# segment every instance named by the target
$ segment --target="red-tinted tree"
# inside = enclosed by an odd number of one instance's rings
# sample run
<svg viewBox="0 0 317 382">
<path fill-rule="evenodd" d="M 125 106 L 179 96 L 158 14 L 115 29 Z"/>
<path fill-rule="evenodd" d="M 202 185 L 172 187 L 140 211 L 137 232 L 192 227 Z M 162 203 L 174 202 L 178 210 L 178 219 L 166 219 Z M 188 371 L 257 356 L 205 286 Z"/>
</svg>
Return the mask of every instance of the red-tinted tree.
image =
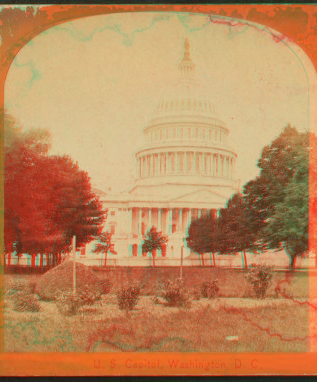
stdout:
<svg viewBox="0 0 317 382">
<path fill-rule="evenodd" d="M 5 209 L 4 217 L 5 223 L 5 252 L 29 253 L 33 257 L 39 253 L 53 256 L 53 263 L 57 263 L 56 259 L 61 257 L 61 252 L 68 252 L 72 236 L 76 235 L 76 240 L 78 247 L 88 242 L 101 233 L 106 214 L 99 199 L 92 191 L 87 173 L 83 171 L 68 156 L 48 156 L 50 138 L 47 132 L 41 129 L 26 131 L 22 130 L 11 117 L 5 116 L 5 145 L 4 154 L 5 174 L 4 179 Z"/>
</svg>

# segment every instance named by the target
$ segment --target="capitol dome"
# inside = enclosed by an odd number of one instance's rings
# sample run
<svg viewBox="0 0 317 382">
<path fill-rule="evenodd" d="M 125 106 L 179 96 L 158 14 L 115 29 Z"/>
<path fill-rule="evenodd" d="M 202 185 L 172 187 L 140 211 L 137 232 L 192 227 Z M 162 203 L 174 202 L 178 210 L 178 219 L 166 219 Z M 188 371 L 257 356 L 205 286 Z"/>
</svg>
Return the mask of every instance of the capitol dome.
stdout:
<svg viewBox="0 0 317 382">
<path fill-rule="evenodd" d="M 204 86 L 195 79 L 195 65 L 190 56 L 189 44 L 186 38 L 184 46 L 184 55 L 178 67 L 179 71 L 179 78 L 165 90 L 164 95 L 160 97 L 154 105 L 154 109 L 143 131 L 145 143 L 136 153 L 137 167 L 137 179 L 138 191 L 142 193 L 142 186 L 145 192 L 146 186 L 162 186 L 166 191 L 166 185 L 199 185 L 231 187 L 235 186 L 234 171 L 236 153 L 228 145 L 228 139 L 229 131 L 224 122 L 219 118 L 216 108 Z"/>
</svg>

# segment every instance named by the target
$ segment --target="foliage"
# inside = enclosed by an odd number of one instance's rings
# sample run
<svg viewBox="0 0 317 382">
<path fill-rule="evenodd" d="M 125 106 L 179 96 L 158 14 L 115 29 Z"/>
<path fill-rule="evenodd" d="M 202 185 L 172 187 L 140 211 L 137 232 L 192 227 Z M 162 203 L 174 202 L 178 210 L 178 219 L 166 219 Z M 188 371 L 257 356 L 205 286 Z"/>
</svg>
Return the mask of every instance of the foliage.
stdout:
<svg viewBox="0 0 317 382">
<path fill-rule="evenodd" d="M 215 281 L 206 281 L 201 284 L 201 293 L 202 297 L 207 298 L 213 298 L 217 296 L 219 292 L 218 280 L 213 280 Z"/>
<path fill-rule="evenodd" d="M 304 253 L 308 247 L 308 228 L 309 222 L 308 215 L 309 197 L 308 179 L 309 167 L 309 156 L 316 144 L 316 136 L 305 132 L 301 133 L 288 125 L 279 136 L 269 145 L 263 148 L 258 164 L 260 175 L 245 185 L 243 192 L 245 202 L 250 213 L 250 220 L 253 232 L 257 232 L 264 248 L 280 250 L 284 248 L 290 257 L 290 268 L 293 269 L 296 257 Z"/>
<path fill-rule="evenodd" d="M 188 229 L 188 237 L 186 237 L 187 244 L 189 248 L 200 255 L 202 255 L 207 252 L 212 253 L 216 253 L 220 250 L 221 238 L 221 233 L 218 228 L 218 219 L 215 213 L 209 213 L 204 215 L 199 218 L 192 221 Z"/>
<path fill-rule="evenodd" d="M 111 240 L 112 238 L 112 234 L 109 232 L 102 232 L 97 236 L 95 238 L 97 241 L 95 246 L 93 250 L 94 253 L 104 253 L 105 255 L 105 266 L 106 264 L 106 257 L 108 252 L 113 252 L 111 253 L 116 254 L 116 252 L 112 250 L 112 244 Z"/>
<path fill-rule="evenodd" d="M 100 304 L 100 300 L 101 294 L 92 292 L 87 284 L 79 294 L 75 294 L 75 295 L 71 292 L 67 292 L 57 291 L 55 298 L 58 309 L 61 314 L 68 315 L 75 315 L 81 307 L 86 306 L 91 306 L 96 304 L 96 302 Z"/>
<path fill-rule="evenodd" d="M 250 284 L 257 298 L 264 298 L 269 287 L 271 283 L 273 268 L 274 267 L 263 264 L 257 265 L 253 263 L 245 277 L 246 281 Z"/>
<path fill-rule="evenodd" d="M 138 283 L 133 283 L 130 285 L 124 285 L 120 288 L 118 290 L 116 294 L 118 303 L 119 309 L 124 310 L 127 312 L 131 311 L 136 306 L 139 299 L 141 288 L 140 284 Z"/>
<path fill-rule="evenodd" d="M 242 251 L 255 251 L 259 248 L 257 235 L 252 230 L 251 218 L 247 207 L 242 196 L 240 194 L 236 193 L 228 200 L 225 208 L 221 209 L 218 221 L 218 226 L 221 233 L 221 237 L 219 240 L 219 252 L 225 254 L 230 254 Z"/>
<path fill-rule="evenodd" d="M 28 294 L 24 293 L 20 293 L 14 296 L 16 297 L 13 300 L 13 308 L 15 311 L 24 312 L 39 312 L 40 310 L 40 306 L 38 302 L 34 297 L 35 296 Z"/>
<path fill-rule="evenodd" d="M 4 114 L 4 182 L 5 204 L 4 223 L 5 229 L 5 252 L 27 253 L 33 255 L 40 253 L 50 253 L 56 255 L 64 251 L 68 251 L 72 236 L 76 234 L 77 244 L 79 246 L 90 241 L 101 232 L 106 214 L 98 197 L 92 192 L 88 174 L 80 169 L 68 156 L 49 156 L 48 151 L 50 147 L 50 137 L 48 131 L 41 129 L 23 130 L 12 117 Z"/>
<path fill-rule="evenodd" d="M 57 307 L 60 313 L 64 315 L 75 315 L 82 306 L 84 305 L 82 300 L 80 296 L 79 295 L 75 295 L 74 296 L 72 292 L 59 292 L 55 297 Z"/>
<path fill-rule="evenodd" d="M 28 281 L 18 279 L 15 282 L 7 292 L 5 296 L 13 301 L 13 310 L 21 312 L 36 312 L 40 311 L 40 306 L 34 295 L 35 288 L 36 284 L 31 282 L 26 282 Z"/>
<path fill-rule="evenodd" d="M 162 235 L 162 232 L 158 232 L 156 228 L 153 225 L 146 234 L 144 238 L 143 244 L 142 247 L 143 252 L 153 252 L 151 251 L 162 249 L 162 247 L 168 240 L 166 236 Z"/>
<path fill-rule="evenodd" d="M 169 280 L 164 283 L 163 286 L 160 296 L 161 297 L 166 301 L 167 305 L 175 307 L 189 307 L 190 303 L 190 298 L 188 293 L 186 292 L 184 284 L 182 280 L 183 279 L 176 279 L 173 281 Z"/>
<path fill-rule="evenodd" d="M 60 291 L 64 293 L 68 292 L 72 292 L 73 286 L 73 261 L 66 261 L 45 273 L 40 279 L 37 285 L 36 292 L 42 300 L 54 300 L 57 293 Z M 102 290 L 101 289 L 100 281 L 98 278 L 88 266 L 76 262 L 76 290 L 79 295 L 88 288 L 94 294 L 101 294 Z"/>
<path fill-rule="evenodd" d="M 110 280 L 106 279 L 102 280 L 100 280 L 100 288 L 101 294 L 106 295 L 104 294 L 108 294 L 111 290 L 112 286 L 112 282 Z"/>
</svg>

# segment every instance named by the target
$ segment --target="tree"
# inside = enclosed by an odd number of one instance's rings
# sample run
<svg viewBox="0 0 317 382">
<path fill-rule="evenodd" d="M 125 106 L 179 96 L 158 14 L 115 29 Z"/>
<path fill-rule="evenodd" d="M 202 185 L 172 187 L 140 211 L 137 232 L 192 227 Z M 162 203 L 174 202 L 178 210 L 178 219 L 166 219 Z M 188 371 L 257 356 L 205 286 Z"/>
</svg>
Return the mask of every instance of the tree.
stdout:
<svg viewBox="0 0 317 382">
<path fill-rule="evenodd" d="M 308 197 L 309 191 L 308 187 L 309 155 L 312 148 L 312 143 L 316 138 L 311 134 L 305 132 L 300 134 L 295 128 L 287 126 L 279 136 L 269 145 L 263 148 L 258 164 L 260 175 L 255 179 L 245 184 L 243 192 L 245 201 L 250 213 L 253 230 L 257 232 L 264 248 L 280 250 L 284 248 L 290 257 L 290 270 L 294 267 L 296 257 L 304 253 L 308 247 Z"/>
<path fill-rule="evenodd" d="M 252 230 L 252 226 L 249 212 L 241 194 L 236 193 L 228 200 L 225 208 L 220 211 L 220 214 L 218 224 L 220 234 L 219 241 L 219 253 L 226 254 L 240 252 L 242 253 L 243 257 L 244 268 L 247 268 L 246 251 L 255 251 L 259 249 L 258 237 Z"/>
<path fill-rule="evenodd" d="M 112 234 L 108 232 L 102 232 L 96 237 L 97 241 L 97 242 L 94 249 L 93 250 L 94 253 L 104 253 L 105 255 L 105 259 L 104 266 L 106 266 L 107 256 L 108 252 L 110 252 L 114 254 L 116 254 L 116 252 L 112 249 L 113 245 L 111 242 L 112 236 Z"/>
<path fill-rule="evenodd" d="M 168 241 L 167 237 L 162 234 L 162 232 L 158 232 L 156 228 L 152 226 L 145 235 L 142 247 L 143 252 L 149 252 L 152 254 L 153 262 L 153 266 L 155 266 L 155 256 L 156 256 L 155 252 L 160 249 L 162 249 L 163 245 Z"/>
<path fill-rule="evenodd" d="M 203 215 L 199 218 L 192 221 L 188 229 L 188 236 L 186 239 L 189 248 L 200 255 L 202 259 L 202 265 L 204 265 L 203 253 L 212 253 L 214 265 L 215 265 L 214 254 L 219 251 L 219 239 L 218 220 L 216 214 L 211 213 Z"/>
<path fill-rule="evenodd" d="M 4 175 L 5 211 L 4 215 L 5 227 L 5 251 L 9 252 L 28 253 L 33 257 L 39 253 L 48 255 L 53 254 L 55 264 L 62 252 L 68 252 L 72 236 L 76 235 L 78 247 L 88 242 L 101 233 L 106 214 L 98 197 L 92 192 L 88 174 L 80 169 L 68 156 L 49 156 L 48 151 L 50 147 L 50 137 L 47 131 L 40 129 L 24 131 L 13 119 L 5 114 L 5 134 L 4 149 L 5 171 Z"/>
</svg>

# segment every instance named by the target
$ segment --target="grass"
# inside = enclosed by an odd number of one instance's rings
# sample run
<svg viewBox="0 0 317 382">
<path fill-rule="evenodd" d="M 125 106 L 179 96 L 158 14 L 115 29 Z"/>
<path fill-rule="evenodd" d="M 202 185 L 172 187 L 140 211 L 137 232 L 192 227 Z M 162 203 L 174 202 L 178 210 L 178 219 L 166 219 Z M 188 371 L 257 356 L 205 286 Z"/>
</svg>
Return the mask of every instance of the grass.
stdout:
<svg viewBox="0 0 317 382">
<path fill-rule="evenodd" d="M 282 272 L 274 273 L 273 282 L 267 299 L 262 300 L 251 298 L 252 293 L 244 280 L 244 271 L 214 269 L 191 271 L 184 272 L 185 283 L 192 289 L 200 284 L 194 280 L 219 279 L 220 297 L 212 300 L 204 299 L 193 301 L 190 309 L 185 309 L 154 304 L 152 294 L 164 273 L 158 276 L 160 269 L 148 272 L 137 270 L 143 274 L 143 293 L 135 309 L 127 315 L 118 308 L 115 291 L 120 285 L 121 280 L 137 279 L 132 271 L 128 271 L 130 276 L 124 279 L 123 270 L 107 272 L 97 272 L 98 278 L 109 278 L 115 286 L 111 293 L 102 297 L 101 305 L 82 307 L 75 316 L 62 316 L 55 303 L 40 301 L 40 312 L 18 312 L 12 309 L 14 296 L 9 295 L 18 280 L 26 282 L 33 287 L 41 276 L 36 274 L 5 275 L 5 352 L 72 352 L 147 351 L 212 352 L 303 352 L 308 351 L 308 336 L 309 318 L 307 305 L 294 304 L 290 298 L 308 299 L 308 274 L 300 271 L 288 280 Z M 274 290 L 277 284 L 287 291 L 289 299 L 277 298 Z M 226 340 L 226 336 L 238 336 L 238 341 L 230 342 Z"/>
<path fill-rule="evenodd" d="M 308 306 L 293 305 L 289 300 L 222 299 L 194 301 L 190 309 L 173 308 L 154 304 L 151 297 L 143 296 L 135 309 L 128 315 L 118 309 L 115 295 L 111 294 L 103 297 L 101 306 L 82 308 L 76 316 L 62 316 L 58 311 L 55 303 L 40 301 L 41 309 L 39 313 L 18 312 L 14 311 L 10 300 L 6 301 L 5 314 L 5 352 L 64 352 L 73 351 L 77 352 L 140 351 L 217 352 L 303 352 L 308 350 Z M 226 336 L 238 336 L 239 340 L 233 343 L 226 340 Z"/>
</svg>

